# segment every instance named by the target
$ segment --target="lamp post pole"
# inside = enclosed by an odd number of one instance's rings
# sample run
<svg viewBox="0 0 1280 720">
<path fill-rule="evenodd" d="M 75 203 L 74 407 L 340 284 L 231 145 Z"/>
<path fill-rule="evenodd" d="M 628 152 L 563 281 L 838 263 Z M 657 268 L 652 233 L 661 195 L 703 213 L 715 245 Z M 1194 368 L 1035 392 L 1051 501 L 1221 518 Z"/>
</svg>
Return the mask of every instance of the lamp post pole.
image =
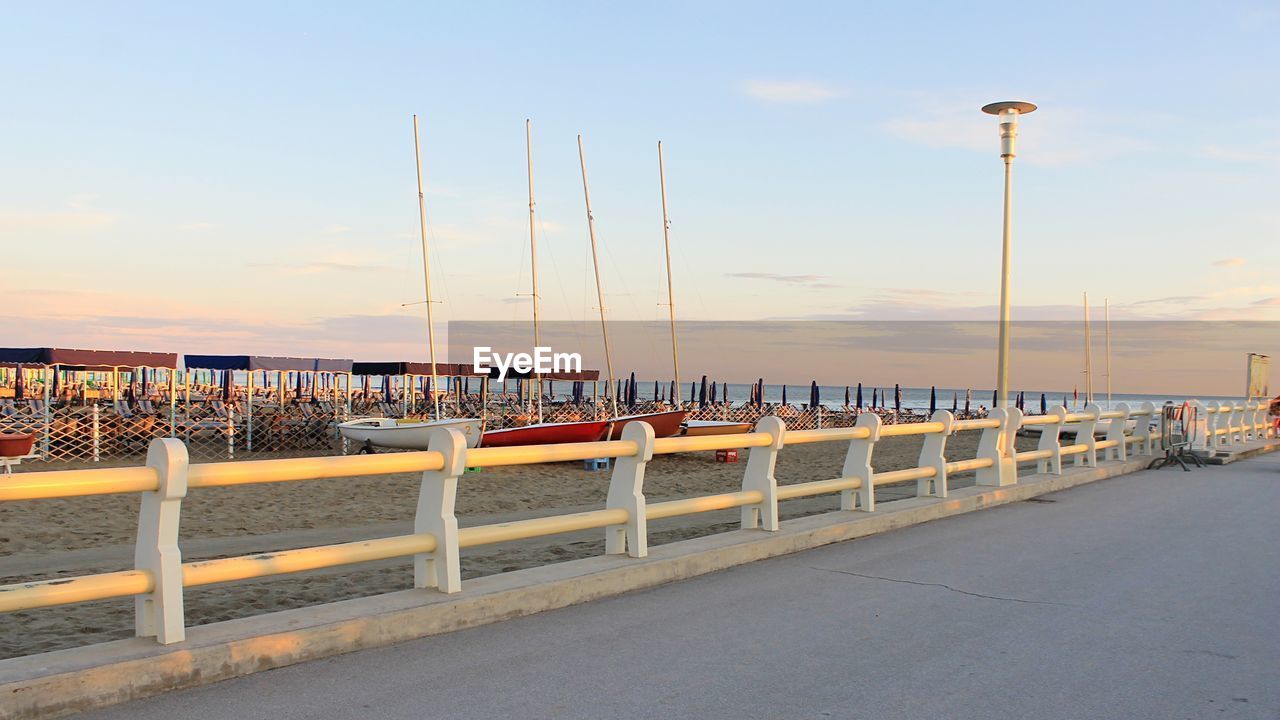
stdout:
<svg viewBox="0 0 1280 720">
<path fill-rule="evenodd" d="M 1015 156 L 1015 142 L 1017 134 L 1017 123 L 1019 115 L 1032 112 L 1037 108 L 1034 104 L 1018 101 L 1007 101 L 989 104 L 983 107 L 982 112 L 998 116 L 1001 141 L 1001 156 L 1004 162 L 1004 195 L 999 336 L 997 389 L 996 407 L 1008 406 L 1008 365 L 1010 342 L 1010 271 L 1011 221 L 1011 175 L 1012 161 Z"/>
</svg>

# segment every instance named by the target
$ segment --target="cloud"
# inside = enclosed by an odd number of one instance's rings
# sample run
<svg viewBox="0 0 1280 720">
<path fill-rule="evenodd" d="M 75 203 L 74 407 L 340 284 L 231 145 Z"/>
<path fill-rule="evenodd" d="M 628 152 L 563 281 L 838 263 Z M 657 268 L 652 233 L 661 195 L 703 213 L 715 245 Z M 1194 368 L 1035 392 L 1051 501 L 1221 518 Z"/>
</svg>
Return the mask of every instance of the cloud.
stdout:
<svg viewBox="0 0 1280 720">
<path fill-rule="evenodd" d="M 349 232 L 352 228 L 343 225 L 333 224 L 329 224 L 321 231 L 325 234 L 340 234 Z"/>
<path fill-rule="evenodd" d="M 1201 156 L 1209 159 L 1240 164 L 1251 164 L 1267 166 L 1280 166 L 1280 140 L 1258 142 L 1252 145 L 1236 145 L 1235 146 L 1211 144 L 1204 147 L 1198 152 Z"/>
<path fill-rule="evenodd" d="M 743 90 L 747 96 L 762 102 L 782 104 L 818 104 L 842 96 L 843 92 L 835 88 L 814 81 L 779 81 L 751 80 L 746 83 Z"/>
<path fill-rule="evenodd" d="M 1131 305 L 1168 304 L 1186 304 L 1208 299 L 1204 296 L 1185 295 L 1183 296 L 1170 296 L 1132 302 Z"/>
<path fill-rule="evenodd" d="M 117 219 L 115 215 L 101 211 L 73 208 L 66 211 L 41 212 L 7 209 L 0 209 L 0 232 L 52 233 L 67 232 L 80 232 L 98 229 L 113 224 Z"/>
<path fill-rule="evenodd" d="M 248 267 L 269 269 L 274 270 L 284 275 L 311 275 L 330 272 L 350 273 L 349 272 L 367 273 L 391 271 L 397 269 L 390 266 L 350 262 L 332 261 L 317 261 L 301 264 L 269 263 L 250 263 Z"/>
<path fill-rule="evenodd" d="M 1228 257 L 1213 262 L 1213 265 L 1221 267 L 1236 267 L 1245 265 L 1247 263 L 1244 259 L 1236 257 Z"/>
<path fill-rule="evenodd" d="M 1251 304 L 1255 306 L 1272 307 L 1280 307 L 1280 296 L 1276 297 L 1264 298 L 1255 301 Z"/>
<path fill-rule="evenodd" d="M 785 283 L 790 285 L 823 289 L 840 287 L 835 283 L 825 282 L 830 278 L 820 275 L 793 275 L 759 272 L 740 272 L 736 273 L 726 273 L 726 277 L 769 280 Z"/>
</svg>

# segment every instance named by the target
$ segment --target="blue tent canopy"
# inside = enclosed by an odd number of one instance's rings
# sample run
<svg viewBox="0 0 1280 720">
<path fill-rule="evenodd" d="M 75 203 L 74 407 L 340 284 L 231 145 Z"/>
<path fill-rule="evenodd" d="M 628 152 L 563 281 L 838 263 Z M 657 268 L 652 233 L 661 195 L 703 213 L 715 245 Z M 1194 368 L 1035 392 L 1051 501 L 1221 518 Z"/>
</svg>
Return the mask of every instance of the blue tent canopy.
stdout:
<svg viewBox="0 0 1280 720">
<path fill-rule="evenodd" d="M 316 372 L 351 372 L 354 362 L 349 359 L 302 358 L 241 355 L 189 355 L 184 355 L 184 366 L 189 369 L 196 368 L 214 370 L 235 370 L 252 371 L 256 370 Z"/>
</svg>

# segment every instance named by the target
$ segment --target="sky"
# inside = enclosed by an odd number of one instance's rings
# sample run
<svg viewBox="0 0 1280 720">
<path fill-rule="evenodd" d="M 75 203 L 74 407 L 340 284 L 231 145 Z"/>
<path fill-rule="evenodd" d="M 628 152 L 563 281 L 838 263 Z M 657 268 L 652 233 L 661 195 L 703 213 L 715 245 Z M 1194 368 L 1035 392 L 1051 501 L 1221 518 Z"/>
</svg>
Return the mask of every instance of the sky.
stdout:
<svg viewBox="0 0 1280 720">
<path fill-rule="evenodd" d="M 1041 108 L 1022 119 L 1014 172 L 1013 319 L 1078 319 L 1085 291 L 1097 309 L 1108 298 L 1114 319 L 1280 320 L 1280 4 L 1269 2 L 1169 3 L 526 3 L 286 3 L 10 5 L 0 32 L 0 246 L 4 256 L 2 345 L 331 356 L 372 360 L 426 357 L 423 292 L 411 115 L 420 115 L 436 320 L 521 320 L 531 314 L 524 120 L 532 119 L 543 317 L 579 321 L 597 313 L 576 136 L 583 134 L 609 318 L 652 321 L 667 314 L 656 142 L 663 141 L 678 315 L 684 320 L 995 319 L 998 296 L 1002 174 L 996 120 L 978 109 L 993 100 L 1028 99 Z"/>
</svg>

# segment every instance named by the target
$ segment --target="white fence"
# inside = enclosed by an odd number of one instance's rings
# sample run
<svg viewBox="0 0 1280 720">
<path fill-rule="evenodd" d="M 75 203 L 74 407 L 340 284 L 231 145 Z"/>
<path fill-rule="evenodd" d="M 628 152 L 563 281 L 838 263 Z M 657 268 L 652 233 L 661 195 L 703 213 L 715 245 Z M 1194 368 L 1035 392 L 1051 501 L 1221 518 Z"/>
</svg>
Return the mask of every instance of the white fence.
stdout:
<svg viewBox="0 0 1280 720">
<path fill-rule="evenodd" d="M 944 409 L 921 423 L 886 424 L 875 414 L 863 413 L 852 427 L 788 431 L 780 417 L 764 417 L 749 434 L 655 439 L 651 426 L 640 422 L 628 423 L 620 440 L 558 445 L 468 449 L 457 430 L 437 430 L 425 452 L 191 464 L 185 444 L 172 437 L 152 440 L 145 466 L 16 474 L 0 481 L 0 502 L 134 492 L 143 494 L 133 569 L 0 587 L 0 611 L 16 611 L 119 597 L 136 597 L 136 634 L 167 644 L 185 639 L 184 588 L 402 557 L 413 557 L 415 586 L 453 594 L 461 589 L 459 551 L 464 548 L 589 529 L 604 530 L 607 554 L 648 555 L 648 521 L 739 507 L 742 528 L 777 531 L 780 501 L 839 493 L 841 510 L 876 511 L 876 486 L 916 481 L 916 496 L 947 497 L 949 475 L 974 470 L 978 485 L 1002 486 L 1018 482 L 1020 464 L 1035 463 L 1036 473 L 1061 473 L 1064 463 L 1085 466 L 1159 453 L 1158 409 L 1146 402 L 1136 409 L 1122 404 L 1108 412 L 1093 404 L 1074 414 L 1059 406 L 1047 415 L 1027 416 L 1015 408 L 993 410 L 988 418 L 960 420 Z M 253 555 L 183 563 L 177 537 L 182 503 L 188 489 L 409 472 L 422 472 L 414 529 L 409 535 Z M 605 506 L 599 510 L 459 529 L 454 511 L 457 486 L 467 468 L 583 460 L 603 457 L 616 458 Z M 644 496 L 645 467 L 656 454 L 750 448 L 740 491 L 650 504 Z M 846 457 L 840 477 L 779 486 L 773 474 L 776 461 L 784 447 L 817 442 L 848 442 Z M 1272 436 L 1265 403 L 1207 406 L 1209 448 L 1216 449 Z M 925 438 L 916 467 L 877 473 L 872 453 L 881 438 L 917 435 Z M 961 432 L 981 432 L 975 458 L 949 458 L 947 439 Z M 1014 444 L 1016 430 L 1035 427 L 1041 432 L 1037 449 L 1018 453 Z M 1097 433 L 1100 421 L 1110 423 L 1100 438 Z"/>
</svg>

